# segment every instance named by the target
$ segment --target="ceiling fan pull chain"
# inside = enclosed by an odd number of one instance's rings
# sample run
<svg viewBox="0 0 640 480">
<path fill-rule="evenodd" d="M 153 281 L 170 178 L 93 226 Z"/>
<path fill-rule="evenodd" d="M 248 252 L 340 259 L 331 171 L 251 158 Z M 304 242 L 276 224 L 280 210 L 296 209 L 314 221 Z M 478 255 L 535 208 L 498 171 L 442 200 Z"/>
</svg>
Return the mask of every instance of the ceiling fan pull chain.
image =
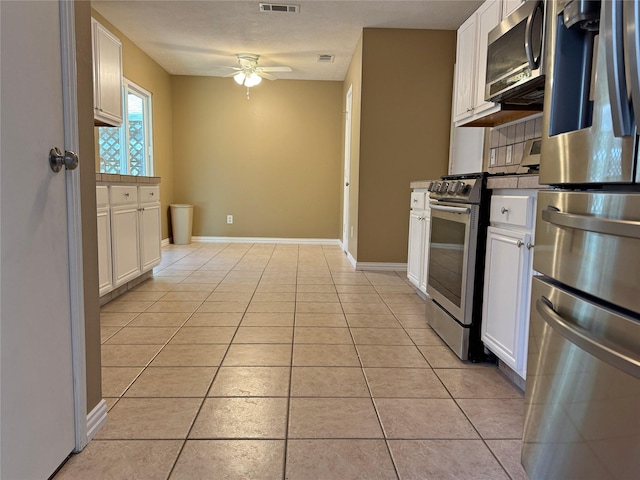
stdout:
<svg viewBox="0 0 640 480">
<path fill-rule="evenodd" d="M 246 89 L 246 97 L 248 101 L 250 98 L 250 90 L 248 86 Z"/>
</svg>

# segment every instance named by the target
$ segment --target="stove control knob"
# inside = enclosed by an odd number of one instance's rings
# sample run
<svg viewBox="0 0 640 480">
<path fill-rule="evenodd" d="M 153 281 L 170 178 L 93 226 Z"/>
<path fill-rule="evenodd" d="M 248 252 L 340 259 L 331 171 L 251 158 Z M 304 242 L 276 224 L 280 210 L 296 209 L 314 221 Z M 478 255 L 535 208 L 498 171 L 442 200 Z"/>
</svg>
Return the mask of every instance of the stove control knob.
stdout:
<svg viewBox="0 0 640 480">
<path fill-rule="evenodd" d="M 459 191 L 461 184 L 461 182 L 459 181 L 454 181 L 456 182 L 451 182 L 450 187 L 449 185 L 448 193 L 452 195 L 456 195 Z"/>
<path fill-rule="evenodd" d="M 438 185 L 438 182 L 434 181 L 432 181 L 429 183 L 428 190 L 430 192 L 435 191 Z"/>
<path fill-rule="evenodd" d="M 442 182 L 438 191 L 439 193 L 444 194 L 448 191 L 449 186 L 449 182 Z"/>
<path fill-rule="evenodd" d="M 467 194 L 469 191 L 471 187 L 467 184 L 463 182 L 459 182 L 458 194 L 463 195 Z"/>
</svg>

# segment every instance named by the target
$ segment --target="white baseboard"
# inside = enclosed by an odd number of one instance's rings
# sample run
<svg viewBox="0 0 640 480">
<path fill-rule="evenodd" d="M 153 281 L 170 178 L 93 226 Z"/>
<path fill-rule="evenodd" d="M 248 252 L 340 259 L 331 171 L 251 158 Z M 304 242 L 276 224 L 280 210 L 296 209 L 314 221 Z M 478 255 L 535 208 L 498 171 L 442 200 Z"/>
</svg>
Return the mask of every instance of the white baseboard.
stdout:
<svg viewBox="0 0 640 480">
<path fill-rule="evenodd" d="M 293 244 L 339 246 L 341 242 L 337 239 L 325 239 L 303 238 L 282 238 L 260 237 L 228 237 L 192 236 L 192 242 L 197 243 L 245 243 L 268 244 Z"/>
<path fill-rule="evenodd" d="M 395 263 L 373 262 L 356 262 L 355 266 L 356 270 L 363 271 L 407 271 L 407 263 Z"/>
<path fill-rule="evenodd" d="M 105 424 L 107 420 L 107 405 L 106 400 L 102 399 L 87 416 L 87 443 L 91 440 Z"/>
<path fill-rule="evenodd" d="M 355 269 L 357 265 L 357 263 L 353 256 L 352 256 L 350 252 L 346 251 L 345 253 L 347 256 L 347 258 L 351 264 L 354 268 Z"/>
</svg>

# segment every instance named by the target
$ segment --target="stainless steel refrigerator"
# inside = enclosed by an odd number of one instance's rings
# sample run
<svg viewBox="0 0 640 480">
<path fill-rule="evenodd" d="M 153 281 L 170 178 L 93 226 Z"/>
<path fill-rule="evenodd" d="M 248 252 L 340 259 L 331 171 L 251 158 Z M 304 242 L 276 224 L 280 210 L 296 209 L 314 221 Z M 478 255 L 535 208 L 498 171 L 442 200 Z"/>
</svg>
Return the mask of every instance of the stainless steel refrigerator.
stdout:
<svg viewBox="0 0 640 480">
<path fill-rule="evenodd" d="M 541 274 L 533 280 L 526 396 L 526 415 L 521 462 L 531 479 L 640 479 L 640 168 L 638 164 L 638 122 L 640 118 L 640 6 L 638 1 L 573 1 L 546 1 L 546 76 L 540 180 L 551 188 L 539 194 L 535 239 L 534 270 Z"/>
</svg>

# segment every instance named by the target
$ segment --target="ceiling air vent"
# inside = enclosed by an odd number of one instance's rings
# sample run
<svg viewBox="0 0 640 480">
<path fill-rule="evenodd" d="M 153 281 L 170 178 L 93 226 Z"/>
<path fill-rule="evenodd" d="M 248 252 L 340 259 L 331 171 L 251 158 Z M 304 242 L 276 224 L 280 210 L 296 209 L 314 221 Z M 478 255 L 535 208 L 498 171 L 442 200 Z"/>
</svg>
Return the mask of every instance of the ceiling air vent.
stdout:
<svg viewBox="0 0 640 480">
<path fill-rule="evenodd" d="M 317 62 L 320 63 L 333 63 L 335 58 L 335 55 L 331 54 L 320 54 L 319 53 Z"/>
<path fill-rule="evenodd" d="M 259 3 L 259 7 L 261 12 L 274 12 L 295 13 L 299 13 L 300 7 L 299 5 L 281 4 L 263 3 Z"/>
</svg>

